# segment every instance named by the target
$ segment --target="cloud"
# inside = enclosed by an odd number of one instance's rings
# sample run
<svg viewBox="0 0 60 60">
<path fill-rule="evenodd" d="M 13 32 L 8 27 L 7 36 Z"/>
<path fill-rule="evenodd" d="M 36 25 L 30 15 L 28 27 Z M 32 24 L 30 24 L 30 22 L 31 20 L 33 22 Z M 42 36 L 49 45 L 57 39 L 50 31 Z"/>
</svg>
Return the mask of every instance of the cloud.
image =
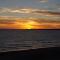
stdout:
<svg viewBox="0 0 60 60">
<path fill-rule="evenodd" d="M 41 4 L 42 3 L 48 2 L 48 0 L 40 0 Z"/>
<path fill-rule="evenodd" d="M 8 8 L 0 8 L 0 13 L 8 12 L 12 10 Z"/>
<path fill-rule="evenodd" d="M 14 13 L 19 14 L 35 14 L 45 16 L 56 16 L 54 17 L 59 16 L 60 16 L 60 12 L 54 12 L 50 10 L 45 10 L 39 9 L 27 8 L 23 8 L 15 9 L 9 8 L 11 9 L 7 8 L 0 8 L 0 13 L 3 13 L 1 14 L 5 13 L 9 13 L 14 14 Z"/>
<path fill-rule="evenodd" d="M 35 13 L 39 13 L 37 14 L 42 13 L 49 15 L 60 15 L 60 12 L 54 12 L 47 10 L 43 10 L 39 11 L 35 11 Z"/>
<path fill-rule="evenodd" d="M 0 16 L 0 24 L 14 24 L 15 23 L 17 18 L 12 16 Z"/>
<path fill-rule="evenodd" d="M 32 13 L 32 9 L 12 9 L 4 8 L 0 8 L 0 13 L 8 12 L 11 13 Z"/>
<path fill-rule="evenodd" d="M 15 22 L 16 21 L 8 20 L 0 20 L 0 24 L 14 24 Z"/>
</svg>

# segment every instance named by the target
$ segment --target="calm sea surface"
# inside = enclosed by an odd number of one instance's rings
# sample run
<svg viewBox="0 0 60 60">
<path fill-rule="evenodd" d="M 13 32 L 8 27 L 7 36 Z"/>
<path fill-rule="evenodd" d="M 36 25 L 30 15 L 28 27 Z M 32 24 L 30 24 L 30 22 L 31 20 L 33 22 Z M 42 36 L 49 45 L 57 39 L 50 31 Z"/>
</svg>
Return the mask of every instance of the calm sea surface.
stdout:
<svg viewBox="0 0 60 60">
<path fill-rule="evenodd" d="M 39 48 L 52 47 L 60 47 L 60 30 L 20 30 L 14 29 L 16 30 L 12 29 L 0 29 L 0 52 L 4 51 L 8 51 L 19 50 L 30 49 Z"/>
</svg>

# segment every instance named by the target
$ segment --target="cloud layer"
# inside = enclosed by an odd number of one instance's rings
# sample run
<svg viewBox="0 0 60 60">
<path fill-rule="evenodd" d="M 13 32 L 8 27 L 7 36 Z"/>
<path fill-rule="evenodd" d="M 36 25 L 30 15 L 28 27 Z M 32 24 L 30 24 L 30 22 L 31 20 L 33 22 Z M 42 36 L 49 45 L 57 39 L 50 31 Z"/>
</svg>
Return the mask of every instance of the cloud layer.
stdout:
<svg viewBox="0 0 60 60">
<path fill-rule="evenodd" d="M 26 8 L 14 9 L 4 8 L 0 8 L 0 13 L 17 13 L 22 14 L 20 13 L 29 14 L 40 14 L 40 15 L 44 14 L 49 16 L 50 15 L 55 15 L 53 16 L 57 15 L 60 16 L 60 12 L 53 12 L 49 10 L 44 10 L 38 9 Z"/>
<path fill-rule="evenodd" d="M 33 19 L 34 18 L 30 19 L 31 18 L 27 19 L 19 18 L 21 19 L 16 19 L 12 20 L 14 19 L 10 20 L 10 16 L 9 18 L 8 16 L 9 19 L 6 19 L 6 16 L 5 19 L 2 19 L 1 17 L 0 22 L 0 29 L 60 29 L 60 22 L 55 22 L 57 21 L 54 22 L 45 20 Z"/>
</svg>

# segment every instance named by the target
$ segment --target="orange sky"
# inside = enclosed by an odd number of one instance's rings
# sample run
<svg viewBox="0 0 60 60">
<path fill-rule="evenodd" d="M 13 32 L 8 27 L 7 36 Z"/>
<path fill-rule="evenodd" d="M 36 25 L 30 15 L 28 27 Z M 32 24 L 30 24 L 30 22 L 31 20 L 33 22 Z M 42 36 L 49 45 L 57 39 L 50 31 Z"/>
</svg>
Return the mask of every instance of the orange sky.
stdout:
<svg viewBox="0 0 60 60">
<path fill-rule="evenodd" d="M 60 23 L 58 22 L 40 22 L 36 20 L 32 19 L 33 20 L 27 20 L 29 19 L 25 20 L 21 20 L 9 21 L 8 19 L 6 23 L 3 19 L 1 23 L 1 19 L 0 22 L 0 29 L 60 29 Z M 12 22 L 12 23 L 11 24 L 11 22 Z"/>
</svg>

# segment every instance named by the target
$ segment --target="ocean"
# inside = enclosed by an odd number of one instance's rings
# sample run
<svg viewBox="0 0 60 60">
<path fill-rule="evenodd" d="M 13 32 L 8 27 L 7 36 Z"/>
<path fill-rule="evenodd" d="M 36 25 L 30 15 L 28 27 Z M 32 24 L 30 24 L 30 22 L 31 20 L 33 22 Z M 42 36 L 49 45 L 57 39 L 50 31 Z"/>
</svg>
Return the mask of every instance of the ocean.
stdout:
<svg viewBox="0 0 60 60">
<path fill-rule="evenodd" d="M 50 30 L 46 29 L 41 29 L 35 30 L 31 29 L 27 30 L 29 29 L 24 30 L 14 29 L 0 29 L 0 52 L 13 51 L 23 50 L 32 49 L 42 48 L 55 47 L 60 47 L 60 30 L 58 29 L 50 29 L 52 30 L 48 29 Z"/>
</svg>

